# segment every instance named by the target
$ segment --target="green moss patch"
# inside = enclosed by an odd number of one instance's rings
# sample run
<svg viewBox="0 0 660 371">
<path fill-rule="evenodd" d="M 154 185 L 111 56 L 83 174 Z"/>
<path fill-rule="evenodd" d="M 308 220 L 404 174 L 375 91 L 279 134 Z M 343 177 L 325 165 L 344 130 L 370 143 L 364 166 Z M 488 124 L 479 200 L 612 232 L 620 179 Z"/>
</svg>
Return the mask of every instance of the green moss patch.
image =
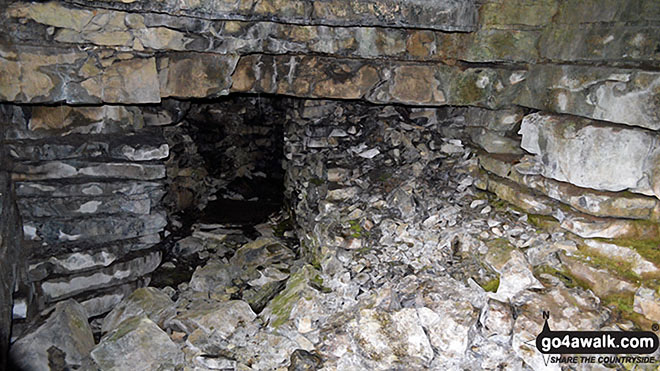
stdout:
<svg viewBox="0 0 660 371">
<path fill-rule="evenodd" d="M 496 292 L 498 289 L 500 284 L 500 280 L 499 276 L 487 282 L 480 286 L 486 291 L 491 292 Z"/>
</svg>

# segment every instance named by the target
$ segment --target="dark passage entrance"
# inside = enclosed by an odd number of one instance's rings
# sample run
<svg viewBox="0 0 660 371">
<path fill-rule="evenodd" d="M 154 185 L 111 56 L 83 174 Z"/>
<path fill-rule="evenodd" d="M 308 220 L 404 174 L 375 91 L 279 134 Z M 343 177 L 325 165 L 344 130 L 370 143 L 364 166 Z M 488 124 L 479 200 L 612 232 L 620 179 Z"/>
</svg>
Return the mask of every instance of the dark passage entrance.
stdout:
<svg viewBox="0 0 660 371">
<path fill-rule="evenodd" d="M 208 260 L 208 254 L 195 252 L 195 248 L 176 241 L 183 237 L 203 233 L 226 233 L 223 242 L 223 246 L 236 247 L 263 234 L 264 222 L 289 227 L 288 213 L 284 212 L 284 170 L 283 166 L 284 126 L 290 101 L 285 98 L 275 97 L 233 96 L 210 102 L 198 102 L 187 104 L 184 119 L 175 127 L 166 129 L 171 146 L 171 156 L 168 172 L 171 184 L 166 203 L 172 209 L 170 230 L 172 237 L 164 247 L 164 263 L 153 275 L 153 286 L 175 286 L 180 283 L 189 281 L 194 269 Z M 283 226 L 277 233 L 283 238 Z"/>
</svg>

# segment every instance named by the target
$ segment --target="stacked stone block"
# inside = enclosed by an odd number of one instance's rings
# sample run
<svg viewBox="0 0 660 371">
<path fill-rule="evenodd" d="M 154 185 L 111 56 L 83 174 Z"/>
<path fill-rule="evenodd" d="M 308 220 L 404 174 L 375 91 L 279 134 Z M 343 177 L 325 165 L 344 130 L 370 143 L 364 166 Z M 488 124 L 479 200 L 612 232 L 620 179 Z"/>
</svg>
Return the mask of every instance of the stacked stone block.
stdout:
<svg viewBox="0 0 660 371">
<path fill-rule="evenodd" d="M 149 275 L 160 263 L 162 253 L 153 247 L 161 240 L 161 233 L 167 224 L 166 213 L 159 204 L 165 192 L 164 179 L 166 175 L 163 161 L 169 156 L 169 148 L 159 128 L 145 127 L 141 111 L 132 107 L 16 107 L 13 111 L 4 144 L 13 163 L 12 176 L 15 182 L 17 202 L 23 221 L 24 246 L 28 248 L 28 278 L 36 292 L 37 301 L 18 317 L 32 316 L 62 300 L 74 298 L 80 302 L 91 317 L 103 314 L 122 299 L 123 295 L 149 282 Z M 17 299 L 27 305 L 25 298 Z"/>
</svg>

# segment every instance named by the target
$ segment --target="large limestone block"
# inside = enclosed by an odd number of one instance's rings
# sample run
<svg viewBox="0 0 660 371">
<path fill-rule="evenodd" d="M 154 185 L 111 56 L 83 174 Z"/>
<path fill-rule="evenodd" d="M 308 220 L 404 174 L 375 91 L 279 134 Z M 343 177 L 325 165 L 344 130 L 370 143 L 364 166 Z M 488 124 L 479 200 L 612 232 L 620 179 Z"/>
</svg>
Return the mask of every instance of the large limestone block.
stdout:
<svg viewBox="0 0 660 371">
<path fill-rule="evenodd" d="M 132 317 L 145 315 L 157 324 L 162 325 L 169 317 L 174 315 L 174 304 L 168 295 L 153 287 L 147 287 L 138 289 L 116 306 L 105 318 L 102 325 L 102 332 L 108 332 L 120 326 L 122 322 Z"/>
<path fill-rule="evenodd" d="M 399 103 L 417 105 L 471 105 L 489 108 L 496 108 L 508 105 L 517 94 L 526 76 L 526 71 L 497 68 L 470 68 L 464 69 L 452 66 L 403 62 L 393 63 L 383 66 L 375 61 L 311 56 L 284 56 L 250 55 L 241 57 L 232 76 L 232 92 L 243 92 L 281 94 L 312 98 L 363 99 L 376 103 Z"/>
<path fill-rule="evenodd" d="M 142 13 L 146 11 L 176 15 L 185 15 L 208 19 L 223 20 L 270 20 L 286 23 L 309 25 L 313 24 L 338 26 L 357 25 L 387 26 L 432 29 L 447 31 L 472 31 L 476 28 L 477 18 L 477 3 L 473 0 L 466 1 L 448 0 L 425 1 L 413 0 L 330 0 L 316 2 L 304 0 L 169 0 L 155 2 L 143 0 L 113 0 L 111 1 L 102 1 L 103 7 L 121 10 L 129 9 Z M 66 2 L 76 3 L 76 0 L 67 0 Z"/>
<path fill-rule="evenodd" d="M 660 129 L 660 73 L 656 72 L 604 67 L 540 64 L 531 66 L 524 87 L 516 98 L 515 103 L 523 106 L 560 113 L 564 113 L 656 130 Z"/>
<path fill-rule="evenodd" d="M 113 286 L 140 278 L 147 275 L 155 270 L 159 265 L 161 261 L 161 256 L 160 252 L 152 252 L 125 262 L 116 263 L 106 268 L 101 269 L 88 273 L 51 279 L 41 283 L 41 289 L 47 302 L 52 302 L 62 298 L 69 297 L 84 292 L 92 292 L 99 289 Z"/>
<path fill-rule="evenodd" d="M 657 64 L 660 59 L 656 50 L 660 39 L 660 34 L 657 26 L 639 25 L 632 25 L 622 22 L 615 23 L 565 24 L 554 25 L 545 29 L 541 35 L 538 49 L 541 56 L 554 61 L 624 61 L 637 64 Z M 633 2 L 619 2 L 623 3 L 635 3 Z"/>
<path fill-rule="evenodd" d="M 53 359 L 64 354 L 64 362 L 70 367 L 81 365 L 83 360 L 89 353 L 94 346 L 94 340 L 92 332 L 87 321 L 88 314 L 81 305 L 72 299 L 57 304 L 54 313 L 47 319 L 45 323 L 32 332 L 26 335 L 14 343 L 11 349 L 11 357 L 23 370 L 44 371 L 52 370 L 49 363 L 58 362 Z"/>
<path fill-rule="evenodd" d="M 93 359 L 102 370 L 154 370 L 173 369 L 184 361 L 183 353 L 164 331 L 157 326 L 154 322 L 145 316 L 137 316 L 125 321 L 117 328 L 102 338 L 100 343 L 92 350 L 91 355 Z"/>
<path fill-rule="evenodd" d="M 231 83 L 231 75 L 238 61 L 238 57 L 234 55 L 220 55 L 192 53 L 188 55 L 180 54 L 174 54 L 159 59 L 159 72 L 161 95 L 165 97 L 211 97 L 228 94 Z"/>
<path fill-rule="evenodd" d="M 72 178 L 85 178 L 90 177 L 147 180 L 152 180 L 165 178 L 166 174 L 165 166 L 160 164 L 149 164 L 118 162 L 90 162 L 75 160 L 68 160 L 66 161 L 50 161 L 33 164 L 20 163 L 15 166 L 13 175 L 15 180 L 38 180 Z"/>
<path fill-rule="evenodd" d="M 134 58 L 114 62 L 99 74 L 91 77 L 81 82 L 80 86 L 90 96 L 92 101 L 95 99 L 99 102 L 114 103 L 160 103 L 160 90 L 155 58 Z M 67 103 L 85 103 L 90 102 L 90 98 L 82 96 L 80 97 L 67 97 Z"/>
<path fill-rule="evenodd" d="M 57 106 L 26 106 L 14 109 L 11 125 L 8 125 L 5 137 L 9 140 L 40 139 L 48 139 L 52 140 L 56 137 L 64 137 L 79 134 L 105 134 L 128 133 L 140 130 L 145 125 L 141 110 L 137 107 L 105 105 L 101 106 L 88 106 L 78 107 L 63 105 Z"/>
<path fill-rule="evenodd" d="M 549 178 L 570 183 L 582 187 L 608 191 L 616 191 L 629 190 L 633 192 L 660 197 L 660 148 L 658 135 L 645 130 L 613 126 L 591 120 L 568 116 L 560 116 L 542 113 L 535 113 L 524 117 L 520 132 L 522 136 L 522 148 L 535 155 L 542 175 Z"/>
<path fill-rule="evenodd" d="M 519 156 L 486 154 L 482 152 L 479 156 L 479 161 L 482 168 L 491 173 L 514 182 L 520 185 L 531 189 L 589 215 L 601 217 L 609 217 L 631 219 L 647 219 L 660 222 L 660 202 L 657 198 L 645 196 L 628 192 L 608 192 L 578 187 L 569 183 L 556 181 L 540 175 L 523 174 L 517 171 Z"/>
</svg>

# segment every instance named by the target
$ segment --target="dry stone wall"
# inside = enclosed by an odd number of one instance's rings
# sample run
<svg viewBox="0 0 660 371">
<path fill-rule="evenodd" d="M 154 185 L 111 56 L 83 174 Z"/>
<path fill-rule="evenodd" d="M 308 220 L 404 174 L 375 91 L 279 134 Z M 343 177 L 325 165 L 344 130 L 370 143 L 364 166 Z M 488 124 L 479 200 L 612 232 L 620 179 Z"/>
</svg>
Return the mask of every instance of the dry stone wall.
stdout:
<svg viewBox="0 0 660 371">
<path fill-rule="evenodd" d="M 122 299 L 123 295 L 148 282 L 148 274 L 160 264 L 161 252 L 151 248 L 161 240 L 160 233 L 167 224 L 165 212 L 159 204 L 165 192 L 165 168 L 163 161 L 169 156 L 169 148 L 160 130 L 145 126 L 141 110 L 134 107 L 14 107 L 8 113 L 4 145 L 12 163 L 12 176 L 16 190 L 18 208 L 22 217 L 23 244 L 29 266 L 27 276 L 36 293 L 36 302 L 24 297 L 17 298 L 28 310 L 17 315 L 17 320 L 37 316 L 38 312 L 62 300 L 75 297 L 91 317 L 107 312 Z"/>
</svg>

